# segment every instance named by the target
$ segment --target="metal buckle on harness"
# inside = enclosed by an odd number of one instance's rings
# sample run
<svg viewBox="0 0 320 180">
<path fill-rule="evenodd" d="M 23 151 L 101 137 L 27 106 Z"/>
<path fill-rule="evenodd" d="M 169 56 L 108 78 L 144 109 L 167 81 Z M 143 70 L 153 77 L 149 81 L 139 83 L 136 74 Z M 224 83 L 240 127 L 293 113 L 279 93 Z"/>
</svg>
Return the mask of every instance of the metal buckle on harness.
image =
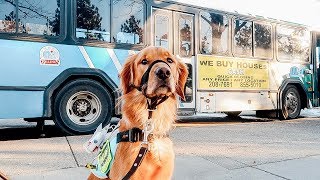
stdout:
<svg viewBox="0 0 320 180">
<path fill-rule="evenodd" d="M 154 128 L 154 126 L 151 122 L 151 119 L 149 119 L 144 126 L 143 132 L 144 134 L 143 141 L 141 142 L 141 146 L 148 146 L 148 150 L 149 149 L 149 145 L 148 138 L 149 136 L 152 132 Z"/>
</svg>

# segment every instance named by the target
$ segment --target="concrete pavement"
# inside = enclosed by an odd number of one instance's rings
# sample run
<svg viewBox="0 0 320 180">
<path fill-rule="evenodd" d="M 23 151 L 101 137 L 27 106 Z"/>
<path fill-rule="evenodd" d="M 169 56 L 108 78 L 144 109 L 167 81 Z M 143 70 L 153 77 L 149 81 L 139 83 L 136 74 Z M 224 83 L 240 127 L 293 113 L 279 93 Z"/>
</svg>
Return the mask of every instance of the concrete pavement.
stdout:
<svg viewBox="0 0 320 180">
<path fill-rule="evenodd" d="M 250 179 L 320 179 L 320 118 L 302 118 L 297 120 L 285 121 L 279 121 L 259 122 L 260 120 L 254 121 L 252 116 L 242 117 L 242 120 L 246 120 L 250 119 L 251 122 L 240 123 L 241 121 L 232 123 L 205 123 L 194 121 L 191 125 L 182 123 L 172 132 L 171 137 L 174 142 L 176 156 L 174 178 L 178 180 L 209 179 L 241 179 L 245 180 Z M 94 156 L 86 153 L 81 146 L 90 136 L 69 136 L 67 137 L 60 137 L 6 141 L 0 141 L 0 170 L 6 174 L 12 179 L 25 180 L 50 179 L 68 180 L 77 179 L 86 179 L 89 173 L 83 166 L 92 160 Z"/>
</svg>

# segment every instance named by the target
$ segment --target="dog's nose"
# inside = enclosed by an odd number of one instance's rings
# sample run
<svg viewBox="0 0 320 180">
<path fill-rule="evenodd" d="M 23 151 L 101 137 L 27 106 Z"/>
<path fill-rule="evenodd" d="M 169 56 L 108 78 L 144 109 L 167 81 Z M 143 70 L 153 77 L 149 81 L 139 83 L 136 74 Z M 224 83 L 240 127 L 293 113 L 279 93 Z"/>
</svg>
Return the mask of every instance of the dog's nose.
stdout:
<svg viewBox="0 0 320 180">
<path fill-rule="evenodd" d="M 165 80 L 170 77 L 171 74 L 170 69 L 169 69 L 165 67 L 160 67 L 156 69 L 155 73 L 159 79 Z"/>
</svg>

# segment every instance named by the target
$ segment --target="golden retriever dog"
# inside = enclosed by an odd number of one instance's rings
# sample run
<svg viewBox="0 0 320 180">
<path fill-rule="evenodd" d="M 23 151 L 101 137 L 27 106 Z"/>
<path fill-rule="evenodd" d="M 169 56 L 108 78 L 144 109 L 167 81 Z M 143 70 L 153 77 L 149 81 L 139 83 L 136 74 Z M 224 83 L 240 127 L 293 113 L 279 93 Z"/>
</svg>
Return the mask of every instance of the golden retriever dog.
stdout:
<svg viewBox="0 0 320 180">
<path fill-rule="evenodd" d="M 120 122 L 119 132 L 123 132 L 135 128 L 144 129 L 144 125 L 150 122 L 153 128 L 151 134 L 148 138 L 148 150 L 140 165 L 129 180 L 164 180 L 172 178 L 174 166 L 174 154 L 172 141 L 168 138 L 168 133 L 172 128 L 172 124 L 176 118 L 177 98 L 179 95 L 184 100 L 184 89 L 188 74 L 187 66 L 165 49 L 160 47 L 147 47 L 140 52 L 128 58 L 120 74 L 121 82 L 121 87 L 123 92 L 122 101 L 122 118 Z M 109 174 L 110 180 L 118 180 L 123 179 L 133 165 L 141 146 L 141 141 L 139 142 L 119 142 L 115 155 L 114 161 Z M 156 108 L 152 112 L 152 118 L 149 117 L 148 102 L 151 99 L 160 99 L 166 97 L 162 103 L 158 104 Z M 88 179 L 99 179 L 91 173 Z"/>
</svg>

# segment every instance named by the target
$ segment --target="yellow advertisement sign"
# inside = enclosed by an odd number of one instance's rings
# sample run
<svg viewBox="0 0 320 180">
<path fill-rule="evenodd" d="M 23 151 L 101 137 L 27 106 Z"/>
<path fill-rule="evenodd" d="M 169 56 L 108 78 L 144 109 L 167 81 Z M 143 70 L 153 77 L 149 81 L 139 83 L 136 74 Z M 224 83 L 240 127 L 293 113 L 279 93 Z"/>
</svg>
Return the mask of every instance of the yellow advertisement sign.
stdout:
<svg viewBox="0 0 320 180">
<path fill-rule="evenodd" d="M 238 89 L 242 90 L 247 89 L 253 90 L 252 89 L 258 90 L 263 89 L 269 89 L 269 76 L 268 74 L 269 70 L 268 61 L 262 61 L 246 59 L 238 58 L 218 57 L 214 56 L 198 55 L 198 85 L 199 89 L 207 90 L 220 89 L 226 90 L 227 89 Z"/>
</svg>

